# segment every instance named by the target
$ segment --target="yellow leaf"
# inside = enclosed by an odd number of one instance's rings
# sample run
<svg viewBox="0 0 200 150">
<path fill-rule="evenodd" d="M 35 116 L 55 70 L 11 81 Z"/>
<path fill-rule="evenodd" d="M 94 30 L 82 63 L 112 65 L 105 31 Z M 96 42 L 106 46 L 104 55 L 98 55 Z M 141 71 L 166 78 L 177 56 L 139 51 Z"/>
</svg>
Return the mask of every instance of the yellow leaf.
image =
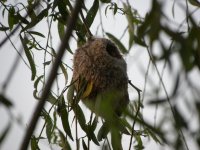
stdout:
<svg viewBox="0 0 200 150">
<path fill-rule="evenodd" d="M 90 95 L 91 92 L 93 87 L 93 82 L 88 82 L 87 86 L 81 97 L 83 99 Z"/>
</svg>

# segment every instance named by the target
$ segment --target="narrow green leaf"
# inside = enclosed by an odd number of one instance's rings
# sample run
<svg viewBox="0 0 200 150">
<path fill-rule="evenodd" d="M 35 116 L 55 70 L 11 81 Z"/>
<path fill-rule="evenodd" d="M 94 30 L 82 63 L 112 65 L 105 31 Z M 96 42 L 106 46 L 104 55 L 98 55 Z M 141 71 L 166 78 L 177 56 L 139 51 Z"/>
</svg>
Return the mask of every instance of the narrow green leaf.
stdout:
<svg viewBox="0 0 200 150">
<path fill-rule="evenodd" d="M 119 40 L 113 35 L 109 33 L 106 33 L 106 34 L 118 47 L 123 54 L 129 53 L 128 52 L 128 51 L 125 47 L 120 41 L 121 40 Z"/>
<path fill-rule="evenodd" d="M 3 131 L 0 136 L 0 146 L 2 144 L 9 132 L 12 124 L 10 122 Z"/>
<path fill-rule="evenodd" d="M 31 21 L 35 20 L 36 16 L 37 17 L 35 12 L 33 8 L 34 8 L 33 4 L 34 5 L 31 1 L 28 1 L 28 4 L 27 9 L 29 13 L 28 14 L 31 19 Z"/>
<path fill-rule="evenodd" d="M 64 135 L 62 131 L 58 129 L 60 138 L 61 139 L 61 143 L 60 144 L 63 150 L 71 150 L 70 144 L 68 143 L 67 139 Z"/>
<path fill-rule="evenodd" d="M 32 34 L 45 38 L 45 36 L 41 33 L 34 31 L 27 31 L 31 34 Z"/>
<path fill-rule="evenodd" d="M 68 77 L 67 70 L 62 63 L 60 63 L 60 67 L 65 78 L 65 85 L 66 85 L 68 81 Z"/>
<path fill-rule="evenodd" d="M 73 102 L 74 97 L 75 87 L 73 83 L 69 88 L 67 94 L 67 99 L 70 104 L 74 103 Z"/>
<path fill-rule="evenodd" d="M 41 11 L 37 17 L 37 18 L 40 22 L 44 17 L 48 16 L 48 11 L 50 7 L 48 6 L 47 8 Z"/>
<path fill-rule="evenodd" d="M 38 84 L 40 80 L 45 76 L 43 75 L 39 76 L 35 81 L 34 84 L 34 88 L 37 89 Z"/>
<path fill-rule="evenodd" d="M 55 0 L 53 1 L 52 12 L 53 12 L 58 5 L 59 4 L 59 0 Z"/>
<path fill-rule="evenodd" d="M 58 24 L 57 27 L 60 39 L 62 42 L 63 37 L 64 39 L 65 31 L 65 27 L 63 23 L 59 21 L 58 20 Z M 68 53 L 69 51 L 72 55 L 73 53 L 68 43 L 66 44 L 66 48 L 68 51 Z"/>
<path fill-rule="evenodd" d="M 1 93 L 0 95 L 0 105 L 2 103 L 4 105 L 9 108 L 9 107 L 13 106 L 13 103 L 3 95 Z"/>
<path fill-rule="evenodd" d="M 87 27 L 89 28 L 92 24 L 96 15 L 99 8 L 99 0 L 94 0 L 93 4 L 89 11 L 88 12 L 85 20 L 86 20 Z"/>
<path fill-rule="evenodd" d="M 49 64 L 53 61 L 47 61 L 43 63 L 44 66 L 51 65 Z"/>
<path fill-rule="evenodd" d="M 118 130 L 114 129 L 112 129 L 111 132 L 111 140 L 112 148 L 115 150 L 122 150 L 121 140 L 121 136 Z"/>
<path fill-rule="evenodd" d="M 128 121 L 126 121 L 128 120 L 124 118 L 120 118 L 120 121 L 122 125 L 126 128 L 127 128 L 131 131 L 132 131 L 132 127 Z"/>
<path fill-rule="evenodd" d="M 88 150 L 88 148 L 84 140 L 82 138 L 82 146 L 84 150 Z"/>
<path fill-rule="evenodd" d="M 8 1 L 6 0 L 0 0 L 4 3 Z"/>
<path fill-rule="evenodd" d="M 200 7 L 200 2 L 197 0 L 189 0 L 189 3 L 195 6 Z"/>
<path fill-rule="evenodd" d="M 98 121 L 98 117 L 97 119 L 96 115 L 92 123 L 91 128 L 93 132 L 95 129 L 96 129 Z"/>
<path fill-rule="evenodd" d="M 20 34 L 20 39 L 24 48 L 25 53 L 28 60 L 31 68 L 32 74 L 31 80 L 34 80 L 36 75 L 36 67 L 32 56 L 30 52 L 30 50 L 27 45 L 28 41 L 27 37 L 26 39 L 25 37 L 24 40 Z"/>
<path fill-rule="evenodd" d="M 106 138 L 106 137 L 109 132 L 109 127 L 107 123 L 106 122 L 104 123 L 103 124 L 99 130 L 97 137 L 98 141 L 102 141 L 101 140 Z"/>
<path fill-rule="evenodd" d="M 57 4 L 58 2 L 58 9 L 61 15 L 63 20 L 66 21 L 68 16 L 68 12 L 65 1 L 61 0 L 58 0 Z"/>
<path fill-rule="evenodd" d="M 107 18 L 107 12 L 110 7 L 108 4 L 105 9 L 105 15 Z"/>
<path fill-rule="evenodd" d="M 38 145 L 37 138 L 36 140 L 35 136 L 32 136 L 31 139 L 31 150 L 40 150 L 39 146 Z"/>
<path fill-rule="evenodd" d="M 64 24 L 59 21 L 58 20 L 58 24 L 57 27 L 60 39 L 61 40 L 62 40 L 65 34 L 65 29 Z"/>
<path fill-rule="evenodd" d="M 151 105 L 157 105 L 166 104 L 168 102 L 167 99 L 168 98 L 162 98 L 158 99 L 153 99 L 148 101 L 148 104 Z"/>
<path fill-rule="evenodd" d="M 94 133 L 94 131 L 93 131 L 91 126 L 88 126 L 88 130 L 87 135 L 89 138 L 90 139 L 97 145 L 100 146 L 100 145 Z"/>
<path fill-rule="evenodd" d="M 173 1 L 172 10 L 172 15 L 174 19 L 175 16 L 175 5 L 176 1 Z"/>
<path fill-rule="evenodd" d="M 135 34 L 133 38 L 136 43 L 142 46 L 146 47 L 147 46 L 143 39 L 141 38 L 143 37 L 137 37 Z"/>
<path fill-rule="evenodd" d="M 141 135 L 137 135 L 135 136 L 137 143 L 138 144 L 134 146 L 136 150 L 143 150 L 144 148 L 142 140 L 140 136 Z"/>
<path fill-rule="evenodd" d="M 80 106 L 79 106 L 77 103 L 76 108 L 74 108 L 74 111 L 77 119 L 82 129 L 85 131 L 87 130 L 86 122 L 84 114 Z"/>
<path fill-rule="evenodd" d="M 99 0 L 103 3 L 110 3 L 112 1 L 110 0 Z"/>
<path fill-rule="evenodd" d="M 174 106 L 173 108 L 174 110 L 174 116 L 175 118 L 174 119 L 176 120 L 176 124 L 177 128 L 182 128 L 183 127 L 187 129 L 188 129 L 188 125 L 186 121 L 185 120 L 185 119 L 182 115 L 178 110 L 177 107 Z"/>
<path fill-rule="evenodd" d="M 121 131 L 121 133 L 126 134 L 126 135 L 130 135 L 129 131 L 127 130 L 125 125 L 128 125 L 128 124 L 125 124 L 126 122 L 124 120 L 122 120 L 119 118 L 116 119 L 116 123 L 117 125 L 116 126 L 118 130 Z M 127 123 L 128 123 L 128 122 Z"/>
<path fill-rule="evenodd" d="M 35 99 L 40 100 L 40 97 L 36 94 L 38 93 L 37 89 L 39 81 L 43 78 L 44 75 L 39 76 L 35 81 L 34 84 L 34 88 L 35 88 L 33 92 L 33 95 Z"/>
<path fill-rule="evenodd" d="M 68 111 L 67 113 L 65 102 L 63 96 L 61 96 L 61 99 L 59 100 L 58 107 L 59 111 L 60 109 L 59 114 L 61 118 L 63 128 L 65 132 L 71 139 L 72 141 L 73 139 L 69 123 L 68 118 Z"/>
<path fill-rule="evenodd" d="M 46 126 L 46 132 L 47 138 L 49 143 L 51 143 L 51 141 L 53 130 L 53 122 L 50 116 L 48 115 L 50 114 L 46 114 L 45 116 Z"/>
<path fill-rule="evenodd" d="M 41 100 L 41 98 L 37 95 L 38 91 L 36 89 L 33 91 L 33 95 L 36 100 Z"/>
<path fill-rule="evenodd" d="M 160 144 L 162 144 L 162 143 L 155 133 L 155 132 L 150 129 L 147 129 L 147 131 L 154 141 Z"/>
<path fill-rule="evenodd" d="M 172 91 L 173 91 L 172 96 L 175 96 L 177 93 L 178 87 L 179 89 L 180 81 L 180 75 L 178 74 L 176 78 L 175 84 L 174 87 Z"/>
<path fill-rule="evenodd" d="M 14 7 L 10 7 L 8 13 L 8 24 L 10 29 L 12 30 L 14 23 L 14 15 L 15 11 Z"/>
<path fill-rule="evenodd" d="M 49 143 L 51 143 L 52 135 L 54 134 L 52 134 L 54 130 L 54 127 L 53 122 L 48 112 L 45 111 L 47 110 L 44 110 L 41 112 L 41 116 L 45 119 L 46 127 L 46 132 L 47 138 Z"/>
<path fill-rule="evenodd" d="M 134 16 L 132 11 L 131 6 L 128 5 L 124 3 L 123 7 L 124 6 L 125 13 L 126 11 L 126 16 L 128 23 L 129 38 L 129 50 L 132 46 L 134 41 Z"/>
<path fill-rule="evenodd" d="M 132 29 L 129 29 L 134 27 L 129 27 L 128 32 L 129 30 L 129 50 L 130 50 L 134 42 L 134 37 L 135 37 L 132 31 Z"/>
<path fill-rule="evenodd" d="M 114 13 L 113 11 L 114 15 L 117 13 L 118 7 L 116 3 L 113 3 L 114 7 Z"/>
<path fill-rule="evenodd" d="M 2 26 L 1 28 L 0 26 L 0 31 L 5 31 L 9 30 L 9 27 Z"/>
<path fill-rule="evenodd" d="M 57 98 L 52 95 L 52 93 L 49 93 L 47 100 L 49 102 L 53 105 L 58 105 L 58 101 Z"/>
<path fill-rule="evenodd" d="M 39 15 L 33 18 L 32 19 L 30 23 L 28 24 L 27 25 L 23 30 L 22 28 L 22 31 L 20 32 L 22 32 L 33 27 L 40 22 L 43 18 L 47 16 L 48 14 L 49 7 L 47 7 L 47 8 L 42 11 L 41 11 Z"/>
<path fill-rule="evenodd" d="M 21 20 L 21 22 L 25 24 L 29 24 L 29 22 L 25 17 L 21 16 L 21 15 L 18 11 L 17 15 L 16 15 L 19 20 Z"/>
</svg>

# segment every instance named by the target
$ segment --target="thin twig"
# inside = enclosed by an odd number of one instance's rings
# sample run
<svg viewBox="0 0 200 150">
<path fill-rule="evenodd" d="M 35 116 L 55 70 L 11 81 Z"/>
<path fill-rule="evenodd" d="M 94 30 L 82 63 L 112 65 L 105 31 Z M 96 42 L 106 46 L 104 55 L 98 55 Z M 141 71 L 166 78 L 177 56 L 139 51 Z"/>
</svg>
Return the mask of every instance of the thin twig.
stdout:
<svg viewBox="0 0 200 150">
<path fill-rule="evenodd" d="M 188 32 L 190 30 L 189 19 L 188 15 L 189 17 L 189 11 L 188 0 L 186 0 L 186 19 L 188 28 Z"/>
<path fill-rule="evenodd" d="M 83 23 L 83 24 L 85 28 L 87 33 L 86 35 L 89 39 L 90 38 L 93 36 L 90 30 L 89 29 L 89 28 L 83 14 L 82 10 L 81 9 L 80 13 Z"/>
<path fill-rule="evenodd" d="M 175 116 L 175 112 L 171 103 L 170 100 L 169 96 L 164 83 L 162 79 L 162 77 L 160 73 L 153 57 L 150 50 L 149 49 L 148 45 L 146 48 L 147 48 L 147 51 L 152 62 L 155 68 L 158 75 L 160 81 L 164 90 L 166 97 L 172 113 L 174 120 L 176 124 L 179 124 L 175 118 L 176 118 Z M 180 136 L 182 137 L 184 143 L 187 150 L 189 150 L 189 148 L 186 142 L 185 137 L 183 133 L 181 128 L 178 128 L 179 132 L 180 132 Z"/>
<path fill-rule="evenodd" d="M 101 7 L 99 5 L 99 10 L 100 24 L 102 32 L 102 37 L 105 37 L 105 31 L 103 25 L 103 21 L 101 11 Z"/>
<path fill-rule="evenodd" d="M 155 108 L 154 121 L 154 127 L 156 127 L 157 111 L 158 109 L 158 105 L 157 103 L 155 107 L 157 108 Z M 167 65 L 167 60 L 165 60 L 161 73 L 161 80 L 163 78 L 164 72 Z M 174 42 L 174 41 L 173 39 L 170 45 L 168 50 L 169 52 L 170 53 L 171 53 L 173 44 Z M 161 81 L 159 80 L 158 90 L 159 88 L 160 90 L 161 85 Z M 157 96 L 158 96 L 158 95 L 157 94 Z"/>
<path fill-rule="evenodd" d="M 140 103 L 141 99 L 141 95 L 140 94 L 141 90 L 134 85 L 133 85 L 131 81 L 129 79 L 129 84 L 137 91 L 138 95 L 138 105 L 137 110 L 135 116 L 135 118 L 137 117 L 140 111 L 140 106 L 141 104 Z M 131 136 L 131 137 L 129 145 L 129 150 L 131 150 L 132 141 L 133 141 L 134 128 L 136 121 L 136 119 L 133 121 L 132 129 Z"/>
<path fill-rule="evenodd" d="M 128 82 L 137 92 L 142 92 L 142 90 L 141 90 L 134 85 L 132 83 L 130 79 Z"/>
<path fill-rule="evenodd" d="M 75 117 L 75 128 L 76 142 L 76 150 L 79 150 L 79 145 L 78 132 L 78 122 L 77 117 Z M 76 103 L 75 107 L 76 105 L 75 110 L 75 116 L 78 116 L 77 115 L 77 104 L 78 106 L 77 101 L 75 98 L 75 103 Z"/>
<path fill-rule="evenodd" d="M 106 135 L 106 139 L 109 149 L 110 150 L 112 150 L 111 147 L 110 143 L 107 136 Z"/>
<path fill-rule="evenodd" d="M 48 45 L 51 34 L 51 27 L 53 19 L 53 16 L 50 21 L 50 23 L 48 18 L 47 16 L 47 22 L 49 30 L 48 29 L 48 34 L 47 38 L 46 47 L 44 51 L 44 64 L 46 62 L 46 58 Z M 44 82 L 43 87 L 44 89 L 46 75 L 46 65 L 44 65 L 44 73 L 43 71 L 44 77 Z"/>
<path fill-rule="evenodd" d="M 67 86 L 63 89 L 60 95 L 54 103 L 53 103 L 48 112 L 50 114 L 51 111 L 56 104 L 57 102 L 58 104 L 58 101 L 61 95 L 63 95 L 63 94 L 70 86 L 74 84 L 77 80 L 76 80 L 72 82 Z M 46 125 L 46 120 L 45 123 L 43 125 L 42 130 L 41 130 L 39 135 L 38 138 L 39 140 L 41 136 L 44 129 Z M 38 140 L 38 142 L 39 142 L 39 141 Z"/>
<path fill-rule="evenodd" d="M 119 39 L 119 40 L 123 40 L 122 39 L 125 35 L 128 29 L 128 25 L 124 30 L 122 34 Z"/>
<path fill-rule="evenodd" d="M 142 96 L 141 101 L 142 106 L 144 102 L 144 98 L 145 96 L 147 83 L 148 75 L 151 63 L 151 62 L 150 58 L 148 64 L 147 69 L 145 75 L 145 79 L 144 84 Z M 141 114 L 143 114 L 143 108 L 141 111 Z M 142 126 L 140 124 L 140 130 Z M 141 117 L 143 120 L 143 115 Z"/>
<path fill-rule="evenodd" d="M 147 69 L 145 74 L 145 78 L 143 92 L 141 102 L 143 103 L 145 95 L 147 83 L 147 79 L 148 75 L 151 62 L 150 58 L 148 64 Z"/>
<path fill-rule="evenodd" d="M 13 75 L 14 75 L 14 73 L 16 70 L 20 60 L 20 57 L 29 68 L 30 68 L 23 58 L 22 55 L 23 51 L 22 46 L 19 51 L 17 49 L 14 44 L 11 40 L 9 36 L 8 36 L 6 32 L 5 33 L 6 35 L 11 44 L 16 51 L 18 55 L 17 55 L 13 64 L 4 83 L 3 82 L 2 90 L 3 92 L 7 90 L 6 89 L 8 86 L 11 80 Z"/>
<path fill-rule="evenodd" d="M 72 14 L 72 18 L 71 16 L 68 20 L 68 27 L 65 33 L 65 35 L 61 44 L 59 48 L 58 53 L 52 68 L 48 79 L 40 100 L 36 107 L 32 117 L 31 122 L 30 122 L 24 137 L 21 145 L 20 150 L 27 150 L 29 142 L 35 128 L 42 110 L 45 104 L 45 101 L 50 91 L 55 78 L 56 77 L 58 68 L 62 58 L 65 51 L 66 44 L 67 44 L 70 38 L 72 31 L 75 26 L 75 23 L 78 17 L 78 14 L 81 8 L 81 4 L 80 0 L 77 0 L 73 11 Z"/>
<path fill-rule="evenodd" d="M 23 52 L 17 50 L 16 46 L 15 45 L 12 41 L 10 37 L 9 36 L 5 30 L 5 33 L 8 39 L 15 50 L 24 63 L 30 70 L 30 67 L 23 57 L 22 56 Z M 22 50 L 22 47 L 19 49 Z M 1 22 L 0 24 L 2 25 Z"/>
</svg>

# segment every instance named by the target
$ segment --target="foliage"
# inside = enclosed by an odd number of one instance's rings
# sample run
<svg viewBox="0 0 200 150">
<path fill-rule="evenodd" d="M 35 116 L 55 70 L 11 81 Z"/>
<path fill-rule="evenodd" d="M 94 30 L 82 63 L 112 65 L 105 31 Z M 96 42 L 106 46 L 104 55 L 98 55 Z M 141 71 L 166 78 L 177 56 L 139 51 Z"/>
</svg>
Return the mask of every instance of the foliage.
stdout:
<svg viewBox="0 0 200 150">
<path fill-rule="evenodd" d="M 109 109 L 105 109 L 104 114 L 109 114 L 103 118 L 91 113 L 90 119 L 84 110 L 83 112 L 84 107 L 80 101 L 82 91 L 75 93 L 73 83 L 68 79 L 68 75 L 73 69 L 63 61 L 59 64 L 59 70 L 57 77 L 63 76 L 65 81 L 64 87 L 59 86 L 57 79 L 57 91 L 53 89 L 46 100 L 49 107 L 45 107 L 42 112 L 40 118 L 43 120 L 44 124 L 39 135 L 32 135 L 30 145 L 33 150 L 40 149 L 40 144 L 41 140 L 47 139 L 50 146 L 55 144 L 62 149 L 74 149 L 72 145 L 76 144 L 76 150 L 81 147 L 85 150 L 92 149 L 91 143 L 103 149 L 123 149 L 124 145 L 122 142 L 124 137 L 128 138 L 129 149 L 135 149 L 140 150 L 145 148 L 144 140 L 149 139 L 154 141 L 159 145 L 166 144 L 172 149 L 189 149 L 185 135 L 193 139 L 200 148 L 200 141 L 199 124 L 197 129 L 193 130 L 178 106 L 178 99 L 184 99 L 184 93 L 186 89 L 192 93 L 189 98 L 191 100 L 187 110 L 194 112 L 193 116 L 199 120 L 200 114 L 199 90 L 197 84 L 193 84 L 190 75 L 193 71 L 198 69 L 198 76 L 200 67 L 200 30 L 199 23 L 189 10 L 191 5 L 196 8 L 200 7 L 198 0 L 186 0 L 186 8 L 184 8 L 186 15 L 185 21 L 179 25 L 177 31 L 169 25 L 164 23 L 168 20 L 162 8 L 163 4 L 156 0 L 152 0 L 152 5 L 150 10 L 143 19 L 140 15 L 128 1 L 119 4 L 111 0 L 94 0 L 90 7 L 83 3 L 81 14 L 77 20 L 72 36 L 78 46 L 83 45 L 89 36 L 91 28 L 98 14 L 104 12 L 105 17 L 111 12 L 113 16 L 118 15 L 122 15 L 127 21 L 127 27 L 124 34 L 128 34 L 128 47 L 121 40 L 124 36 L 120 38 L 108 32 L 102 33 L 112 40 L 119 48 L 122 54 L 127 55 L 132 51 L 134 46 L 141 46 L 148 54 L 150 64 L 153 65 L 159 78 L 159 86 L 146 89 L 147 83 L 145 78 L 144 90 L 142 92 L 143 97 L 141 97 L 141 92 L 138 88 L 131 84 L 129 85 L 139 94 L 136 98 L 130 102 L 128 108 L 120 118 L 112 114 Z M 1 17 L 6 21 L 0 23 L 0 31 L 10 35 L 17 28 L 19 35 L 15 35 L 19 38 L 23 47 L 28 63 L 26 64 L 30 69 L 34 88 L 33 95 L 35 99 L 39 100 L 47 79 L 47 71 L 54 62 L 57 52 L 52 40 L 52 34 L 53 25 L 57 24 L 57 29 L 61 42 L 63 38 L 67 27 L 66 22 L 73 10 L 73 1 L 67 0 L 45 0 L 41 1 L 37 0 L 30 0 L 26 3 L 18 2 L 15 4 L 5 0 L 0 2 Z M 171 94 L 167 93 L 163 78 L 163 73 L 166 67 L 171 71 L 175 69 L 172 58 L 177 55 L 180 59 L 181 68 L 177 73 Z M 146 120 L 143 115 L 143 110 L 149 106 L 154 106 L 157 111 L 158 107 L 170 113 L 163 113 L 163 117 L 158 123 L 154 125 Z M 5 95 L 5 90 L 0 93 L 0 103 L 8 110 L 14 107 L 11 101 Z M 4 141 L 5 137 L 11 128 L 11 122 L 3 129 L 0 135 L 0 146 Z M 37 25 L 46 20 L 48 24 L 48 33 L 46 34 L 41 30 L 37 29 Z M 43 64 L 36 64 L 35 54 L 43 52 Z M 171 140 L 165 130 L 165 124 L 169 124 L 175 140 Z M 66 51 L 73 55 L 70 43 L 67 44 Z M 160 72 L 157 65 L 164 62 L 162 74 Z M 154 52 L 155 45 L 159 45 L 160 50 L 158 54 Z M 171 41 L 169 45 L 164 41 L 162 35 Z M 164 97 L 158 97 L 161 92 L 160 88 L 164 89 Z M 147 78 L 150 65 L 148 65 L 145 75 Z M 39 71 L 38 66 L 43 66 L 43 72 Z M 143 104 L 144 99 L 148 101 L 148 105 Z M 106 102 L 101 108 L 108 108 Z M 174 1 L 172 12 L 174 16 L 174 6 L 176 2 Z M 150 93 L 152 95 L 144 97 L 145 93 Z M 186 30 L 181 27 L 184 25 L 188 26 Z M 182 88 L 183 82 L 188 88 Z M 46 44 L 41 44 L 41 41 L 46 41 Z M 104 24 L 100 23 L 102 30 Z M 191 105 L 195 107 L 190 108 Z M 100 9 L 101 6 L 104 10 Z"/>
</svg>

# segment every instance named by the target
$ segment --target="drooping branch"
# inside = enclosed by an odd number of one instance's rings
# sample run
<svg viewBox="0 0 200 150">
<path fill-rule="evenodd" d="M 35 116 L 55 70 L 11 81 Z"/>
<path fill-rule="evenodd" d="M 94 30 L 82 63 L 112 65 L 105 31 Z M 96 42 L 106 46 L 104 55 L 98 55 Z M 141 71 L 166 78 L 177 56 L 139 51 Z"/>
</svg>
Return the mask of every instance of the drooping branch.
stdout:
<svg viewBox="0 0 200 150">
<path fill-rule="evenodd" d="M 43 92 L 41 96 L 41 99 L 37 105 L 35 109 L 32 117 L 24 137 L 21 145 L 20 150 L 26 150 L 28 146 L 30 139 L 33 133 L 37 123 L 42 110 L 45 104 L 45 100 L 47 99 L 49 93 L 55 78 L 56 77 L 58 68 L 65 51 L 66 45 L 68 42 L 70 38 L 72 31 L 75 26 L 76 21 L 78 17 L 78 14 L 81 9 L 81 0 L 77 0 L 75 4 L 74 9 L 72 13 L 72 15 L 68 20 L 67 27 L 68 27 L 65 33 L 65 35 L 59 48 L 58 53 L 52 68 L 50 74 Z"/>
</svg>

